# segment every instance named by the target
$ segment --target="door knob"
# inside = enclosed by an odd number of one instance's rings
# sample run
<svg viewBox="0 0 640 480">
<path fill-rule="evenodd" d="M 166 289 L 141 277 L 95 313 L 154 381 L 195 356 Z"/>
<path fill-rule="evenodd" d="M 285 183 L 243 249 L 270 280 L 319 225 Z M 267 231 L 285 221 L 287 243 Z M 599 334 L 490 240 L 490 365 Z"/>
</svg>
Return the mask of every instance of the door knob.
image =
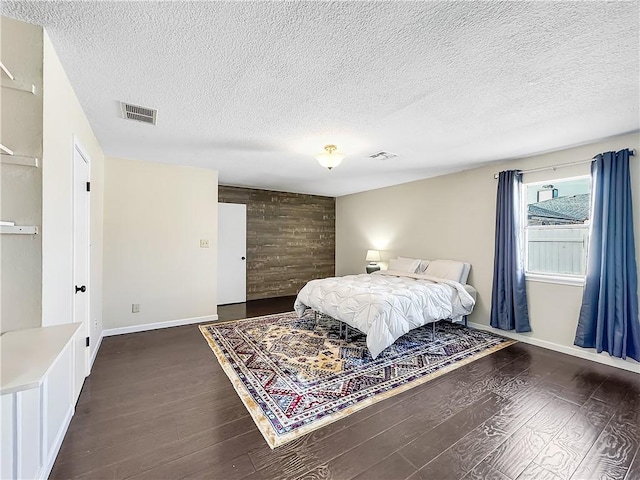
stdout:
<svg viewBox="0 0 640 480">
<path fill-rule="evenodd" d="M 75 286 L 75 293 L 82 292 L 82 293 L 86 292 L 86 288 L 87 289 L 85 285 L 80 286 L 82 287 Z"/>
<path fill-rule="evenodd" d="M 243 256 L 242 255 L 241 260 L 245 260 L 246 258 L 247 257 Z"/>
</svg>

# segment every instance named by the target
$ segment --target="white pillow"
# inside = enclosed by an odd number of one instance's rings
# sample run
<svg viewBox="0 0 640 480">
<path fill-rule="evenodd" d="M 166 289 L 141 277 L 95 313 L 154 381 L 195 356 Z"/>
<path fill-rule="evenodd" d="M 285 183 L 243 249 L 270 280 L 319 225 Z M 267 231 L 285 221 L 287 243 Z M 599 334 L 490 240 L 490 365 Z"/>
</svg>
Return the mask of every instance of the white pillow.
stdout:
<svg viewBox="0 0 640 480">
<path fill-rule="evenodd" d="M 420 260 L 420 264 L 418 272 L 422 274 L 424 274 L 430 263 L 430 260 L 426 260 L 422 259 Z"/>
<path fill-rule="evenodd" d="M 459 283 L 464 284 L 468 283 L 467 282 L 470 271 L 471 266 L 470 263 L 464 263 L 464 267 Z"/>
<path fill-rule="evenodd" d="M 430 262 L 429 260 L 420 259 L 416 259 L 409 257 L 404 257 L 400 256 L 397 258 L 405 260 L 419 260 L 420 263 L 418 268 L 415 273 L 424 274 Z"/>
<path fill-rule="evenodd" d="M 425 275 L 451 280 L 461 283 L 465 283 L 467 278 L 463 278 L 466 268 L 465 263 L 463 262 L 448 260 L 436 260 L 430 262 L 425 272 Z M 466 274 L 468 277 L 468 269 Z"/>
<path fill-rule="evenodd" d="M 420 265 L 420 259 L 396 258 L 398 259 L 390 259 L 389 261 L 388 270 L 391 271 L 406 272 L 415 274 Z"/>
</svg>

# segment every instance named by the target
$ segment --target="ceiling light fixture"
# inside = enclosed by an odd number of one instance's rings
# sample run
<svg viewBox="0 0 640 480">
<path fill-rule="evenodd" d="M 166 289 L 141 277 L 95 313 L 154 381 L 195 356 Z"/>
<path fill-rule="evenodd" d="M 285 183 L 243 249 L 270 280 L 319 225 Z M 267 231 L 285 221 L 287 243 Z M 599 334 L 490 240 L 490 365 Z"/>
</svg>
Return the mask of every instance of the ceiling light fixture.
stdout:
<svg viewBox="0 0 640 480">
<path fill-rule="evenodd" d="M 315 157 L 322 166 L 330 170 L 335 167 L 338 166 L 345 157 L 345 155 L 337 151 L 337 145 L 326 145 L 324 148 L 325 151 L 321 153 L 315 155 Z"/>
</svg>

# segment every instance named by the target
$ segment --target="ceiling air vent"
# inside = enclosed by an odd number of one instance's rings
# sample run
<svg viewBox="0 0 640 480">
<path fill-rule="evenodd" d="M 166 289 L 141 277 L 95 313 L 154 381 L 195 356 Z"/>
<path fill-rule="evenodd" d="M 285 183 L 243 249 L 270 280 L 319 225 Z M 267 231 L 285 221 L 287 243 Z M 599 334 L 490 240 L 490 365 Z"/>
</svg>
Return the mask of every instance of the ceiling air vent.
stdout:
<svg viewBox="0 0 640 480">
<path fill-rule="evenodd" d="M 121 101 L 121 106 L 123 118 L 137 121 L 154 125 L 156 125 L 157 119 L 157 110 L 145 107 L 138 106 L 122 102 Z"/>
<path fill-rule="evenodd" d="M 399 155 L 389 152 L 383 151 L 379 151 L 368 156 L 371 158 L 377 160 L 387 160 L 398 156 Z"/>
</svg>

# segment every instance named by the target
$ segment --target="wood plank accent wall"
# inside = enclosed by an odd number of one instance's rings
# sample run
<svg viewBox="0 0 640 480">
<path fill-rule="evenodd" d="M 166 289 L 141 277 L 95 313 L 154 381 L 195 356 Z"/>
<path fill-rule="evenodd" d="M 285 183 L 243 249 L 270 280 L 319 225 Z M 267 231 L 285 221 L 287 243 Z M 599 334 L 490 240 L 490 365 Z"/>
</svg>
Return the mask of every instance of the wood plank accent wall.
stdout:
<svg viewBox="0 0 640 480">
<path fill-rule="evenodd" d="M 219 202 L 246 204 L 247 208 L 247 300 L 251 300 L 296 294 L 311 279 L 335 276 L 335 198 L 219 185 L 218 194 Z"/>
</svg>

